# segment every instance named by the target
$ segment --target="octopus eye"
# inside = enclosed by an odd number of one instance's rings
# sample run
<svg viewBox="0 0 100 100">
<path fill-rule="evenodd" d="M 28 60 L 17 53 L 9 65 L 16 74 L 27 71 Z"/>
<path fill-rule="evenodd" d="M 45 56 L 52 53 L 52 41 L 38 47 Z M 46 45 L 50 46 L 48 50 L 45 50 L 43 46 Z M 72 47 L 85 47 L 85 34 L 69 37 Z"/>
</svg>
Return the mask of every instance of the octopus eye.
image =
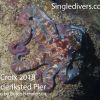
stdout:
<svg viewBox="0 0 100 100">
<path fill-rule="evenodd" d="M 33 19 L 32 15 L 30 18 L 29 16 L 29 20 L 33 20 Z"/>
</svg>

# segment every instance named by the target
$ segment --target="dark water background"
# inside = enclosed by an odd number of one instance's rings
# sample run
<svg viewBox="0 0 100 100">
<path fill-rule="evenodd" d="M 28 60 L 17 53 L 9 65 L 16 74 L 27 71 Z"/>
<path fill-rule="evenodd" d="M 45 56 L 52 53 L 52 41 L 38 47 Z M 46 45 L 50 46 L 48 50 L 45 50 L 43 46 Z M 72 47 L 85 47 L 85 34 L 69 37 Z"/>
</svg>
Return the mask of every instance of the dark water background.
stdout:
<svg viewBox="0 0 100 100">
<path fill-rule="evenodd" d="M 74 98 L 71 99 L 78 100 L 100 100 L 100 44 L 98 40 L 96 40 L 96 38 L 92 41 L 90 36 L 88 34 L 87 38 L 88 36 L 87 41 L 86 39 L 84 44 L 83 42 L 83 45 L 88 46 L 82 51 L 85 55 L 85 57 L 83 67 L 81 69 L 80 79 L 83 86 L 84 87 L 78 89 L 81 91 L 84 91 L 84 94 L 80 95 L 82 94 L 78 94 L 76 93 L 74 94 Z M 91 25 L 90 30 L 94 33 L 92 34 L 96 34 L 96 36 L 99 40 L 100 38 L 100 11 L 99 9 L 97 10 L 75 10 L 67 11 L 67 10 L 64 12 L 68 13 L 68 12 L 73 14 L 82 16 L 82 17 L 86 18 L 88 24 L 88 18 L 90 21 Z M 67 3 L 71 4 L 75 3 L 82 4 L 89 4 L 93 5 L 96 4 L 100 4 L 100 0 L 52 0 L 52 1 L 57 3 L 58 4 L 63 4 Z M 98 50 L 96 50 L 95 45 L 94 43 L 93 45 L 93 41 L 95 41 L 96 41 L 97 44 L 99 44 L 98 47 L 99 45 L 98 49 L 99 48 Z M 95 54 L 98 53 L 98 56 Z"/>
</svg>

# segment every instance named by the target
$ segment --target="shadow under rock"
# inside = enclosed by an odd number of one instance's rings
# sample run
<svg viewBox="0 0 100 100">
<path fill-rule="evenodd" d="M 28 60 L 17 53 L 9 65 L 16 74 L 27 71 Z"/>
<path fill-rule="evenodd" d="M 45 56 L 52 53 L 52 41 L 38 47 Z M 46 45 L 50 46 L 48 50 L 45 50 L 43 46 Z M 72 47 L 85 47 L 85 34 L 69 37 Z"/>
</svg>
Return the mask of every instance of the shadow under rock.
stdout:
<svg viewBox="0 0 100 100">
<path fill-rule="evenodd" d="M 80 71 L 80 77 L 79 77 L 81 81 L 82 85 L 82 87 L 77 90 L 82 91 L 83 91 L 83 94 L 80 94 L 74 93 L 74 97 L 73 100 L 100 100 L 100 67 L 99 69 L 100 65 L 100 59 L 98 59 L 95 55 L 95 49 L 91 39 L 90 38 L 88 34 L 87 34 L 86 38 L 84 38 L 82 45 L 83 46 L 81 50 L 82 54 L 86 57 L 84 57 L 84 62 L 82 67 Z"/>
</svg>

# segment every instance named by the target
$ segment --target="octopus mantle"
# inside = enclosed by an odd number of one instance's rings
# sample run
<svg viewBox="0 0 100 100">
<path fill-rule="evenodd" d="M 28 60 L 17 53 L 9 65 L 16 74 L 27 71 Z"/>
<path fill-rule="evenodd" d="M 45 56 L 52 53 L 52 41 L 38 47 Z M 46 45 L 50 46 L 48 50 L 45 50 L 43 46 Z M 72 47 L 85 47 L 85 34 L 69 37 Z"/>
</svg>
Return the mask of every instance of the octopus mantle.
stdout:
<svg viewBox="0 0 100 100">
<path fill-rule="evenodd" d="M 28 6 L 24 8 L 22 12 L 17 16 L 16 15 L 16 20 L 18 24 L 23 26 L 23 35 L 17 41 L 13 41 L 13 42 L 9 44 L 8 48 L 10 52 L 13 56 L 13 60 L 11 66 L 12 70 L 17 74 L 21 74 L 21 73 L 33 70 L 36 70 L 36 78 L 40 84 L 46 85 L 46 87 L 44 91 L 49 92 L 53 90 L 55 83 L 55 79 L 57 76 L 59 80 L 64 84 L 68 83 L 69 82 L 79 75 L 79 71 L 80 61 L 78 58 L 82 57 L 81 56 L 80 50 L 82 45 L 83 38 L 86 33 L 86 32 L 85 28 L 80 25 L 67 24 L 58 24 L 56 23 L 44 13 L 44 12 L 34 5 L 28 5 Z M 38 53 L 36 53 L 31 62 L 25 62 L 21 60 L 21 56 L 22 57 L 28 54 L 29 54 L 29 49 L 25 46 L 32 40 L 30 39 L 34 39 L 35 43 L 38 44 L 38 50 L 37 48 Z M 44 70 L 40 70 L 40 67 L 44 65 L 45 65 L 47 69 L 43 71 Z"/>
</svg>

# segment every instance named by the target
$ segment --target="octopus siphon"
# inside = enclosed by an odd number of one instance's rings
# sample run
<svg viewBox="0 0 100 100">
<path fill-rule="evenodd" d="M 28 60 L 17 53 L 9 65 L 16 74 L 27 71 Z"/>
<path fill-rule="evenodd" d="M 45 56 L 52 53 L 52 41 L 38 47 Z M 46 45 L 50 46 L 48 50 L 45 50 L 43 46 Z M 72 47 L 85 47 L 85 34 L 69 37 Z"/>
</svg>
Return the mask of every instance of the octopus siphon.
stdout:
<svg viewBox="0 0 100 100">
<path fill-rule="evenodd" d="M 23 33 L 19 39 L 19 40 L 14 41 L 9 44 L 8 49 L 13 56 L 13 60 L 11 64 L 11 68 L 16 74 L 20 74 L 29 71 L 36 70 L 36 79 L 37 79 L 39 84 L 44 85 L 46 85 L 45 92 L 50 92 L 54 89 L 55 83 L 55 78 L 58 77 L 62 84 L 66 84 L 70 82 L 72 80 L 79 75 L 79 69 L 81 62 L 82 61 L 78 58 L 81 58 L 82 54 L 81 54 L 80 50 L 82 46 L 82 42 L 84 37 L 86 33 L 86 28 L 80 25 L 70 24 L 60 24 L 56 22 L 42 11 L 41 9 L 36 6 L 32 4 L 28 5 L 23 9 L 21 13 L 19 13 L 16 17 L 16 21 L 18 24 L 23 26 Z M 38 48 L 37 49 L 38 53 L 36 52 L 32 60 L 27 62 L 21 60 L 22 57 L 29 54 L 30 52 L 30 50 L 26 47 L 32 39 L 33 39 L 36 44 L 38 44 Z M 46 66 L 45 70 L 41 70 L 40 66 Z"/>
</svg>

